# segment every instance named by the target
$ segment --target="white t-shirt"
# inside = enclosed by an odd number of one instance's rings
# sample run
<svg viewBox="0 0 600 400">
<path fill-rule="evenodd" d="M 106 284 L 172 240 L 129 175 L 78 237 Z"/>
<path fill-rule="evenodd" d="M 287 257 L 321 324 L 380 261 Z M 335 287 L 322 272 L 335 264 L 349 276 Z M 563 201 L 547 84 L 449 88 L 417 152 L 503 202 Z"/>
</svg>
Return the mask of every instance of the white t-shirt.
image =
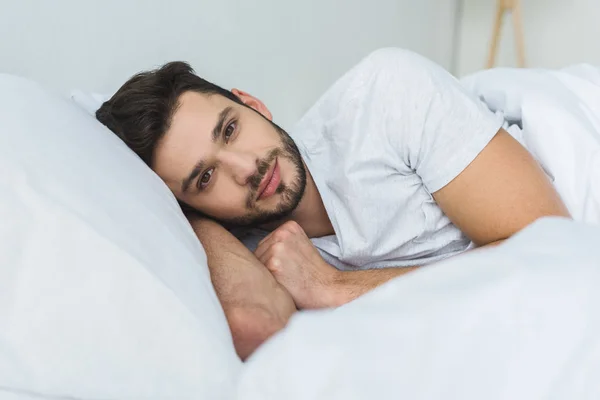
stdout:
<svg viewBox="0 0 600 400">
<path fill-rule="evenodd" d="M 289 133 L 297 144 L 320 193 L 336 235 L 312 240 L 327 261 L 341 269 L 359 269 L 426 264 L 466 250 L 472 242 L 445 216 L 431 195 L 442 188 L 463 171 L 476 157 L 504 124 L 503 118 L 491 112 L 484 103 L 466 91 L 455 78 L 438 65 L 414 53 L 399 49 L 382 49 L 371 54 L 338 80 L 318 101 Z"/>
</svg>

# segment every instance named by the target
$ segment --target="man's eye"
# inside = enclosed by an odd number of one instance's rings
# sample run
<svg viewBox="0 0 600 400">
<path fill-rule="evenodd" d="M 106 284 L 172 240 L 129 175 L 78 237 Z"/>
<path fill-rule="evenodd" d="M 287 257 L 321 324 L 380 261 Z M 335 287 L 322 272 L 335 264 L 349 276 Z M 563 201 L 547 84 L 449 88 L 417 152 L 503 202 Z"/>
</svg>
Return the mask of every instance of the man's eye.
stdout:
<svg viewBox="0 0 600 400">
<path fill-rule="evenodd" d="M 199 180 L 198 187 L 199 185 L 199 189 L 204 189 L 208 184 L 209 183 L 213 173 L 214 169 L 210 169 L 203 174 Z"/>
<path fill-rule="evenodd" d="M 228 142 L 233 134 L 235 133 L 236 125 L 236 123 L 235 122 L 231 122 L 227 127 L 224 133 L 224 137 L 226 142 Z"/>
</svg>

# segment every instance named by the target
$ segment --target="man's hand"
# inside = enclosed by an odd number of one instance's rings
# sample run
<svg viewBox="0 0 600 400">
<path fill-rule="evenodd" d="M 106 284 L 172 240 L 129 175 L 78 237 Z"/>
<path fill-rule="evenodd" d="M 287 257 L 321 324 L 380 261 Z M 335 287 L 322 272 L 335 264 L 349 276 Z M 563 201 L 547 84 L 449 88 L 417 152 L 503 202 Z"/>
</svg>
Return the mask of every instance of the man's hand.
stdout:
<svg viewBox="0 0 600 400">
<path fill-rule="evenodd" d="M 298 307 L 303 309 L 328 307 L 335 303 L 337 277 L 341 274 L 337 269 L 325 262 L 303 230 L 296 222 L 290 221 L 285 223 L 272 232 L 260 242 L 255 252 L 256 257 L 269 269 L 277 281 L 288 290 Z"/>
<path fill-rule="evenodd" d="M 262 240 L 255 251 L 257 258 L 268 268 L 279 283 L 286 288 L 293 298 L 298 308 L 326 308 L 340 306 L 349 302 L 380 285 L 394 278 L 416 269 L 418 267 L 391 268 L 355 271 L 339 271 L 324 261 L 315 247 L 302 229 L 297 223 L 290 221 L 282 225 Z"/>
</svg>

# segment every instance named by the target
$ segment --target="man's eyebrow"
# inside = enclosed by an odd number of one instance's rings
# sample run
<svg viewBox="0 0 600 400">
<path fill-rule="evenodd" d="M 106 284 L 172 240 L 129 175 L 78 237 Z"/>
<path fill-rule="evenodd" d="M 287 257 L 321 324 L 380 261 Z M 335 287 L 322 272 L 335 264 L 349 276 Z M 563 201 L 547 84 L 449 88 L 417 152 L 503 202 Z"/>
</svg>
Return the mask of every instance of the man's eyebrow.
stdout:
<svg viewBox="0 0 600 400">
<path fill-rule="evenodd" d="M 213 142 L 217 141 L 223 129 L 223 125 L 224 125 L 227 118 L 228 118 L 229 114 L 233 112 L 233 108 L 230 106 L 228 106 L 220 112 L 217 122 L 217 123 L 213 129 L 212 134 L 212 138 Z"/>
<path fill-rule="evenodd" d="M 204 163 L 203 161 L 199 161 L 194 167 L 193 169 L 190 173 L 182 182 L 181 189 L 183 193 L 187 192 L 192 182 L 204 169 Z"/>
<path fill-rule="evenodd" d="M 211 138 L 213 142 L 216 142 L 219 138 L 223 129 L 225 122 L 229 115 L 233 112 L 233 108 L 230 105 L 220 112 L 215 126 L 212 131 L 212 136 Z M 187 192 L 192 182 L 204 169 L 205 163 L 201 159 L 194 167 L 190 173 L 182 182 L 181 189 L 183 193 Z"/>
</svg>

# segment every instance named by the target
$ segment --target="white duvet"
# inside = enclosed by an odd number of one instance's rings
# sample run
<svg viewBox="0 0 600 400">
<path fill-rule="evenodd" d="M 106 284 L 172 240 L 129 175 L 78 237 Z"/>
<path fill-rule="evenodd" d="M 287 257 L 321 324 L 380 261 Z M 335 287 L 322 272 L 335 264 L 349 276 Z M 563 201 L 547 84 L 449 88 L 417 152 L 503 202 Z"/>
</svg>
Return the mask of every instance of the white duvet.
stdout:
<svg viewBox="0 0 600 400">
<path fill-rule="evenodd" d="M 600 399 L 600 226 L 596 225 L 600 220 L 600 71 L 594 67 L 582 65 L 558 71 L 500 69 L 482 72 L 464 79 L 463 83 L 495 111 L 503 112 L 508 120 L 523 127 L 510 130 L 538 159 L 552 179 L 574 218 L 594 225 L 560 219 L 543 219 L 497 248 L 475 251 L 401 277 L 339 309 L 298 313 L 285 329 L 259 349 L 244 367 L 238 389 L 238 400 L 297 399 L 461 399 L 528 399 Z"/>
<path fill-rule="evenodd" d="M 328 400 L 339 399 L 443 399 L 478 400 L 557 399 L 600 399 L 600 256 L 598 251 L 600 228 L 560 219 L 548 219 L 539 221 L 498 248 L 475 251 L 400 277 L 340 309 L 299 313 L 284 330 L 258 350 L 244 367 L 238 387 L 238 400 L 299 399 Z"/>
<path fill-rule="evenodd" d="M 546 170 L 554 179 L 554 183 L 572 215 L 577 220 L 600 223 L 600 69 L 590 65 L 582 64 L 559 70 L 519 69 L 496 69 L 479 72 L 463 79 L 462 83 L 471 91 L 480 97 L 492 110 L 502 112 L 507 120 L 518 122 L 522 127 L 522 131 L 516 130 L 511 131 L 537 158 Z"/>
</svg>

